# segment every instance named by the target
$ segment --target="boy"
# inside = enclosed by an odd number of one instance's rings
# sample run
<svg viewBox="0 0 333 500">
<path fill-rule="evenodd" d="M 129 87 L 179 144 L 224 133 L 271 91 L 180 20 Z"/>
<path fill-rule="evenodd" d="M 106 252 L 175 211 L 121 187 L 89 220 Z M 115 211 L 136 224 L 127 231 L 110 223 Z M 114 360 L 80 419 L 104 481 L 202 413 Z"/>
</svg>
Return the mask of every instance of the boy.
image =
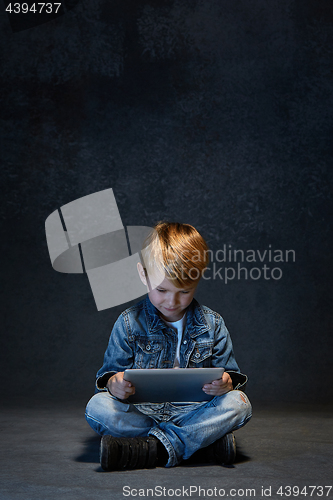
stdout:
<svg viewBox="0 0 333 500">
<path fill-rule="evenodd" d="M 208 246 L 196 229 L 187 224 L 160 222 L 155 227 L 142 254 L 144 264 L 138 263 L 139 276 L 148 289 L 148 296 L 144 300 L 124 311 L 114 325 L 104 359 L 104 364 L 97 374 L 96 385 L 99 392 L 92 397 L 86 408 L 86 418 L 91 427 L 102 436 L 100 452 L 101 465 L 104 470 L 153 467 L 157 465 L 175 466 L 201 448 L 206 448 L 219 464 L 232 464 L 236 454 L 235 440 L 232 431 L 241 427 L 251 418 L 251 405 L 246 395 L 239 389 L 244 389 L 247 378 L 241 374 L 235 359 L 229 334 L 220 315 L 207 307 L 199 305 L 194 296 L 199 281 L 208 263 Z M 123 378 L 125 368 L 174 368 L 179 367 L 225 367 L 222 378 L 204 386 L 202 390 L 214 399 L 198 403 L 166 403 L 132 404 L 128 399 L 135 391 L 135 387 Z"/>
</svg>

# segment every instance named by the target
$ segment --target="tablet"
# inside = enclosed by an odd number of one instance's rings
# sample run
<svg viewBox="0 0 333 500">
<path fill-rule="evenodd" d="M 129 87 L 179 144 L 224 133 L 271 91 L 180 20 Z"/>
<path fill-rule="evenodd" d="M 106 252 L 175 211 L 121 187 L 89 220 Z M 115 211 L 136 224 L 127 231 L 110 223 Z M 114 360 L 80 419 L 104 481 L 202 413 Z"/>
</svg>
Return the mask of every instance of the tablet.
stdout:
<svg viewBox="0 0 333 500">
<path fill-rule="evenodd" d="M 124 379 L 131 382 L 135 387 L 135 394 L 129 397 L 129 401 L 135 403 L 142 403 L 149 402 L 153 403 L 170 402 L 198 402 L 211 400 L 214 396 L 207 395 L 202 390 L 203 385 L 221 378 L 225 368 L 169 368 L 167 369 L 126 369 L 124 373 Z"/>
</svg>

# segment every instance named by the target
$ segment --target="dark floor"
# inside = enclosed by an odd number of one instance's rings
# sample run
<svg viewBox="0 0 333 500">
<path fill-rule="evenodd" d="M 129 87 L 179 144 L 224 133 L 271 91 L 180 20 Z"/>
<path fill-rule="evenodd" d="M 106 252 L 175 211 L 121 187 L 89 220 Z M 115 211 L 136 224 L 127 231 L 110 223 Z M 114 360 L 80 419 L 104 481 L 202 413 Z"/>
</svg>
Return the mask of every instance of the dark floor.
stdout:
<svg viewBox="0 0 333 500">
<path fill-rule="evenodd" d="M 98 454 L 99 440 L 90 429 L 83 416 L 84 408 L 63 406 L 56 409 L 51 407 L 29 408 L 8 408 L 1 411 L 0 499 L 11 500 L 101 500 L 151 497 L 169 498 L 173 496 L 183 498 L 220 498 L 224 495 L 235 498 L 243 498 L 248 496 L 279 498 L 333 497 L 333 487 L 328 496 L 328 486 L 333 485 L 333 407 L 311 407 L 303 405 L 274 408 L 268 403 L 265 407 L 254 404 L 254 416 L 247 426 L 235 432 L 238 448 L 236 464 L 232 468 L 192 462 L 170 469 L 163 468 L 105 473 L 98 464 Z M 290 492 L 288 486 L 295 487 Z M 264 487 L 266 495 L 261 494 Z"/>
</svg>

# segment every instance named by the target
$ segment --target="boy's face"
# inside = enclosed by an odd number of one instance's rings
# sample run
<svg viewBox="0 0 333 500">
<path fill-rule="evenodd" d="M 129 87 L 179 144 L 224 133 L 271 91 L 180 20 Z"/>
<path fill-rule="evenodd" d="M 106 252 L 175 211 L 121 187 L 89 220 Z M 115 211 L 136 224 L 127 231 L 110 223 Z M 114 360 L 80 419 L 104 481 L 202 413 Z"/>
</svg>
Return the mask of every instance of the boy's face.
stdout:
<svg viewBox="0 0 333 500">
<path fill-rule="evenodd" d="M 194 296 L 196 290 L 197 284 L 182 288 L 177 288 L 171 281 L 166 278 L 162 281 L 151 277 L 150 282 L 151 286 L 148 286 L 145 276 L 143 268 L 138 266 L 139 273 L 142 280 L 148 287 L 148 295 L 151 302 L 158 310 L 162 318 L 167 321 L 172 322 L 180 320 L 183 316 L 187 307 L 190 305 Z"/>
<path fill-rule="evenodd" d="M 160 313 L 161 317 L 167 321 L 172 322 L 180 320 L 183 316 L 187 307 L 189 306 L 192 301 L 196 288 L 196 286 L 192 286 L 184 288 L 178 288 L 169 280 L 166 277 L 161 283 L 154 288 L 154 283 L 151 284 L 153 288 L 147 293 L 152 304 L 157 308 Z"/>
</svg>

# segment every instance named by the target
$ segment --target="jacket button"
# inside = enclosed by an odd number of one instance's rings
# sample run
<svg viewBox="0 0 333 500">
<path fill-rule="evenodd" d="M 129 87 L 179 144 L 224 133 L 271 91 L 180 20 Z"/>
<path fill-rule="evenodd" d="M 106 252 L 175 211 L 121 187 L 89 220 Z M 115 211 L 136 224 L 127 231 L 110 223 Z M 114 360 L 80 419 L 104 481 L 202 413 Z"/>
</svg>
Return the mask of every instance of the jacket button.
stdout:
<svg viewBox="0 0 333 500">
<path fill-rule="evenodd" d="M 146 351 L 147 349 L 149 351 L 151 348 L 150 344 L 149 346 L 148 344 L 146 347 Z"/>
<path fill-rule="evenodd" d="M 198 351 L 195 355 L 196 358 L 199 358 L 200 357 L 200 353 Z"/>
<path fill-rule="evenodd" d="M 182 343 L 186 345 L 187 344 L 187 340 L 183 340 L 185 341 Z"/>
</svg>

